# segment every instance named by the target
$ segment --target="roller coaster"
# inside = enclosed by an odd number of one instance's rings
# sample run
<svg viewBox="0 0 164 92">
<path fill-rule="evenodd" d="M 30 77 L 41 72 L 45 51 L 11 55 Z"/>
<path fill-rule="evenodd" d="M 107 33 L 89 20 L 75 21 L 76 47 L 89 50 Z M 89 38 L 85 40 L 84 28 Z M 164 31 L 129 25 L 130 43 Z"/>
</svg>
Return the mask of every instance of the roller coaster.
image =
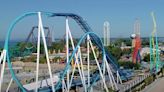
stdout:
<svg viewBox="0 0 164 92">
<path fill-rule="evenodd" d="M 151 13 L 151 14 L 153 22 L 153 30 L 150 36 L 149 40 L 150 42 L 149 41 L 150 45 L 150 67 L 151 73 L 157 73 L 163 65 L 163 64 L 160 60 L 160 51 L 158 45 L 158 41 L 157 30 L 157 26 L 154 12 Z"/>
<path fill-rule="evenodd" d="M 34 32 L 36 28 L 37 29 L 38 29 L 38 26 L 33 26 L 25 42 L 25 43 L 29 43 L 29 42 L 33 44 L 34 45 L 36 45 L 37 41 L 37 37 L 36 37 Z M 52 41 L 51 32 L 49 28 L 50 27 L 42 27 L 44 28 L 44 32 L 45 30 L 47 34 L 46 35 L 46 41 L 48 46 L 51 46 L 52 45 Z M 37 30 L 36 30 L 36 31 L 37 31 Z"/>
<path fill-rule="evenodd" d="M 75 14 L 71 13 L 61 13 L 41 12 L 31 12 L 23 14 L 15 19 L 11 24 L 8 30 L 7 36 L 5 42 L 4 49 L 1 54 L 0 61 L 2 64 L 1 74 L 0 81 L 1 85 L 0 86 L 0 91 L 3 82 L 3 78 L 6 60 L 11 74 L 12 76 L 10 84 L 9 82 L 9 87 L 11 86 L 11 82 L 15 80 L 15 82 L 22 92 L 33 91 L 38 92 L 53 92 L 62 90 L 65 91 L 69 92 L 70 88 L 76 86 L 80 85 L 84 87 L 84 91 L 86 92 L 91 91 L 93 86 L 98 82 L 102 82 L 104 86 L 104 88 L 107 92 L 109 91 L 107 85 L 106 80 L 110 80 L 110 86 L 111 86 L 113 90 L 118 90 L 117 83 L 122 83 L 122 80 L 127 80 L 131 78 L 131 74 L 122 71 L 114 58 L 104 47 L 101 40 L 98 36 L 99 35 L 95 34 L 83 18 Z M 16 25 L 18 23 L 25 18 L 30 16 L 38 16 L 38 30 L 37 45 L 37 49 L 36 76 L 36 80 L 35 89 L 31 90 L 26 89 L 19 80 L 15 74 L 14 70 L 12 69 L 11 58 L 9 45 L 9 41 L 11 34 L 11 33 Z M 51 71 L 51 67 L 49 59 L 48 51 L 45 34 L 44 33 L 44 29 L 42 21 L 42 16 L 45 16 L 49 18 L 58 17 L 65 17 L 66 19 L 66 60 L 67 62 L 65 67 L 63 71 L 61 72 L 60 73 L 58 82 L 55 85 L 53 82 L 53 75 Z M 43 42 L 45 53 L 47 63 L 48 67 L 48 71 L 50 76 L 50 86 L 45 87 L 41 88 L 38 87 L 39 64 L 40 56 L 40 41 L 43 40 Z M 69 28 L 68 21 L 69 17 L 70 18 L 76 21 L 76 22 L 86 34 L 82 35 L 79 41 L 76 46 L 74 44 L 72 38 L 71 32 Z M 84 73 L 83 64 L 81 56 L 81 52 L 80 47 L 81 43 L 87 38 L 87 77 Z M 90 52 L 90 48 L 94 56 L 94 59 L 96 63 L 97 67 L 94 73 L 90 74 L 90 58 L 89 54 Z M 95 44 L 98 48 L 101 53 L 102 51 L 102 57 L 101 64 L 99 61 L 94 50 L 93 44 Z M 76 80 L 73 78 L 75 70 L 75 67 L 78 67 L 80 78 L 76 79 Z M 69 55 L 69 40 L 71 40 L 71 43 L 73 50 L 70 57 Z M 73 60 L 75 64 L 75 66 L 70 65 Z M 72 72 L 72 74 L 70 77 L 70 72 Z"/>
</svg>

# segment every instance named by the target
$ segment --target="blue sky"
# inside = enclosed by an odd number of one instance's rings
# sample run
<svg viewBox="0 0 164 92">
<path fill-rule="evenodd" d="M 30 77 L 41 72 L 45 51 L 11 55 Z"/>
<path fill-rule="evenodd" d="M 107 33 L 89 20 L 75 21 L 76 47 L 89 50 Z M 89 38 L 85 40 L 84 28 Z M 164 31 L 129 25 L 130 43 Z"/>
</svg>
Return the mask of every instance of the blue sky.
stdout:
<svg viewBox="0 0 164 92">
<path fill-rule="evenodd" d="M 104 21 L 109 21 L 111 25 L 111 36 L 114 37 L 129 37 L 133 32 L 133 26 L 136 18 L 139 18 L 141 22 L 141 37 L 145 37 L 149 36 L 151 31 L 152 31 L 152 19 L 150 15 L 150 11 L 154 11 L 156 16 L 158 29 L 158 35 L 163 38 L 164 32 L 164 11 L 163 13 L 164 5 L 164 0 L 1 0 L 0 3 L 0 13 L 1 11 L 0 18 L 0 40 L 4 39 L 6 35 L 8 27 L 12 20 L 23 13 L 33 11 L 43 11 L 58 12 L 62 12 L 75 13 L 83 17 L 95 32 L 101 36 L 102 36 L 103 25 Z M 64 30 L 61 28 L 65 27 L 65 25 L 61 25 L 55 30 Z M 20 28 L 22 33 L 23 33 L 23 26 L 27 26 L 25 24 L 18 28 Z M 16 31 L 14 37 L 19 37 L 18 31 Z M 61 31 L 56 31 L 60 34 L 63 34 L 59 32 Z M 75 34 L 78 34 L 78 30 L 77 33 Z M 80 36 L 80 31 L 79 34 Z M 58 36 L 57 34 L 56 37 Z"/>
</svg>

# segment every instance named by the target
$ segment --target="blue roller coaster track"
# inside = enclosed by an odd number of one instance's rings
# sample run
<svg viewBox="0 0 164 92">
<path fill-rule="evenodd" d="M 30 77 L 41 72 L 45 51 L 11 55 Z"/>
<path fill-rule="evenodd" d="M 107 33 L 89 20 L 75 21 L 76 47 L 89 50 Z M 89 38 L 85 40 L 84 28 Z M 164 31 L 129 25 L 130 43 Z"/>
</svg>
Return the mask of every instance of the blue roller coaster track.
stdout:
<svg viewBox="0 0 164 92">
<path fill-rule="evenodd" d="M 83 18 L 75 14 L 69 13 L 56 13 L 46 12 L 41 12 L 43 16 L 44 15 L 50 18 L 51 17 L 55 17 L 59 16 L 64 17 L 69 17 L 75 20 L 86 34 L 80 39 L 79 44 L 80 46 L 80 41 L 82 41 L 88 33 L 90 36 L 93 43 L 94 41 L 94 44 L 98 46 L 99 50 L 103 51 L 106 54 L 107 60 L 110 64 L 112 67 L 113 73 L 116 73 L 118 71 L 121 77 L 127 78 L 126 73 L 123 73 L 122 70 L 119 69 L 119 64 L 118 66 L 117 62 L 110 53 L 105 50 L 103 46 L 100 38 L 96 35 L 94 33 L 87 23 L 83 19 Z M 23 92 L 26 92 L 27 91 L 18 80 L 12 68 L 11 59 L 10 61 L 9 46 L 9 41 L 11 34 L 11 33 L 18 22 L 25 18 L 25 17 L 30 16 L 35 16 L 33 15 L 37 16 L 38 12 L 28 12 L 30 13 L 26 13 L 16 18 L 11 24 L 8 30 L 7 37 L 6 37 L 4 49 L 7 50 L 7 54 L 6 52 L 8 65 L 10 68 L 10 72 L 13 78 L 19 87 Z M 65 66 L 65 71 L 64 71 L 61 79 L 63 78 L 65 73 L 66 73 L 66 70 L 70 67 L 68 63 L 66 67 Z M 93 79 L 91 79 L 93 83 L 92 84 L 100 78 L 99 76 L 98 76 Z M 56 84 L 56 89 L 59 89 L 61 86 L 61 82 Z M 77 48 L 72 52 L 75 53 Z M 45 92 L 45 90 L 43 91 Z"/>
<path fill-rule="evenodd" d="M 58 17 L 56 16 L 65 17 L 69 17 L 73 19 L 77 22 L 84 32 L 93 32 L 93 31 L 87 23 L 83 18 L 76 14 L 70 13 L 52 13 L 54 14 L 50 17 Z M 105 48 L 106 58 L 107 56 L 107 61 L 111 64 L 112 68 L 114 71 L 112 71 L 116 73 L 116 71 L 118 71 L 120 75 L 123 80 L 127 80 L 128 78 L 128 76 L 126 76 L 126 73 L 123 73 L 122 70 L 119 69 L 119 67 L 118 63 L 114 57 L 112 56 L 110 52 L 108 52 Z M 99 43 L 101 43 L 101 40 L 96 36 L 92 34 L 90 35 L 92 40 L 98 47 L 101 51 L 103 50 L 103 46 Z"/>
</svg>

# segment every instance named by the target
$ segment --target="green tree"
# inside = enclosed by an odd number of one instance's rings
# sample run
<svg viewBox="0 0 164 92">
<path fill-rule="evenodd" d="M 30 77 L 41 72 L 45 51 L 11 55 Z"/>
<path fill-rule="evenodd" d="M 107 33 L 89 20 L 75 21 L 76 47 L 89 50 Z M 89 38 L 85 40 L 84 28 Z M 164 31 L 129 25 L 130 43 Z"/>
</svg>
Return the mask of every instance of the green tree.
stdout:
<svg viewBox="0 0 164 92">
<path fill-rule="evenodd" d="M 132 49 L 124 49 L 122 52 L 122 54 L 128 54 L 128 55 L 132 53 Z"/>
<path fill-rule="evenodd" d="M 134 63 L 130 61 L 126 62 L 128 61 L 119 61 L 118 64 L 123 67 L 127 69 L 134 69 L 132 68 L 137 69 L 141 68 L 140 67 L 140 64 L 138 63 L 134 64 Z"/>
<path fill-rule="evenodd" d="M 39 63 L 40 62 L 42 64 L 46 63 L 46 56 L 41 56 L 40 59 Z"/>
<path fill-rule="evenodd" d="M 124 38 L 120 39 L 122 38 L 118 39 L 114 42 L 115 46 L 116 46 L 120 47 L 123 41 L 127 46 L 131 46 L 131 40 L 129 39 L 124 39 L 126 38 L 122 39 Z"/>
<path fill-rule="evenodd" d="M 0 48 L 0 52 L 4 49 Z"/>
<path fill-rule="evenodd" d="M 20 51 L 24 51 L 26 46 L 26 43 L 24 42 L 19 42 L 16 44 L 17 48 L 18 46 Z"/>
<path fill-rule="evenodd" d="M 50 50 L 54 50 L 55 48 L 55 51 L 61 50 L 62 51 L 65 47 L 65 45 L 63 41 L 59 41 L 61 42 L 54 42 L 50 48 Z"/>
<path fill-rule="evenodd" d="M 29 56 L 31 57 L 26 57 L 22 59 L 20 59 L 24 62 L 36 62 L 36 56 Z"/>
<path fill-rule="evenodd" d="M 122 55 L 122 51 L 121 48 L 112 46 L 108 46 L 107 48 L 108 52 L 110 52 L 118 61 Z"/>
<path fill-rule="evenodd" d="M 149 62 L 150 60 L 150 54 L 147 54 L 145 55 L 143 60 L 146 62 Z"/>
<path fill-rule="evenodd" d="M 124 39 L 123 41 L 127 46 L 131 46 L 131 39 Z"/>
<path fill-rule="evenodd" d="M 120 47 L 122 42 L 123 42 L 123 39 L 118 39 L 114 42 L 115 46 Z"/>
<path fill-rule="evenodd" d="M 142 46 L 149 46 L 149 39 L 143 39 L 142 42 Z"/>
<path fill-rule="evenodd" d="M 37 52 L 36 45 L 35 45 L 30 42 L 24 43 L 26 42 L 18 42 L 14 48 L 14 49 L 17 48 L 18 48 L 17 51 L 22 55 L 26 54 L 25 55 L 28 53 L 29 54 L 30 53 Z M 42 51 L 42 48 L 41 49 Z"/>
<path fill-rule="evenodd" d="M 59 59 L 59 63 L 60 62 L 62 58 L 60 57 L 54 57 L 53 60 L 53 62 L 57 62 Z"/>
<path fill-rule="evenodd" d="M 1 56 L 1 51 L 4 49 L 0 48 L 0 54 Z"/>
</svg>

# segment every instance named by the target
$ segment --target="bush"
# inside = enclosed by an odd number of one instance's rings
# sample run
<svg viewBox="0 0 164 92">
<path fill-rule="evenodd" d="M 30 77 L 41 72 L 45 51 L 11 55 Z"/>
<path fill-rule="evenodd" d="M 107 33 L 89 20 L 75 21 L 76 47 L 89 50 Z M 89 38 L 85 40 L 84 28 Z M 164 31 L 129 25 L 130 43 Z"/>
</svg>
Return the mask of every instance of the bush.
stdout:
<svg viewBox="0 0 164 92">
<path fill-rule="evenodd" d="M 41 58 L 40 56 L 40 61 L 38 61 L 42 64 L 46 63 L 46 56 L 42 56 Z"/>
<path fill-rule="evenodd" d="M 111 92 L 117 92 L 111 88 L 108 88 L 108 91 Z M 104 92 L 106 92 L 106 89 L 104 89 Z"/>
<path fill-rule="evenodd" d="M 108 52 L 110 52 L 113 56 L 114 57 L 118 60 L 119 60 L 122 55 L 122 51 L 120 47 L 108 46 L 107 48 Z"/>
<path fill-rule="evenodd" d="M 54 42 L 50 48 L 50 50 L 54 50 L 55 48 L 55 51 L 61 50 L 62 52 L 65 47 L 63 46 L 65 46 L 63 41 L 59 41 L 61 42 Z"/>
<path fill-rule="evenodd" d="M 148 85 L 152 83 L 153 81 L 153 76 L 152 76 L 148 77 L 148 78 L 144 80 L 146 86 L 147 85 Z"/>
<path fill-rule="evenodd" d="M 36 56 L 29 56 L 31 57 L 23 58 L 22 57 L 21 61 L 26 62 L 36 62 Z"/>
<path fill-rule="evenodd" d="M 141 68 L 140 67 L 140 64 L 138 63 L 134 64 L 134 63 L 130 61 L 126 62 L 128 61 L 119 61 L 118 64 L 123 67 L 127 69 L 134 69 L 132 68 L 137 69 Z"/>
<path fill-rule="evenodd" d="M 149 62 L 150 60 L 150 54 L 146 54 L 143 60 L 146 62 Z"/>
</svg>

